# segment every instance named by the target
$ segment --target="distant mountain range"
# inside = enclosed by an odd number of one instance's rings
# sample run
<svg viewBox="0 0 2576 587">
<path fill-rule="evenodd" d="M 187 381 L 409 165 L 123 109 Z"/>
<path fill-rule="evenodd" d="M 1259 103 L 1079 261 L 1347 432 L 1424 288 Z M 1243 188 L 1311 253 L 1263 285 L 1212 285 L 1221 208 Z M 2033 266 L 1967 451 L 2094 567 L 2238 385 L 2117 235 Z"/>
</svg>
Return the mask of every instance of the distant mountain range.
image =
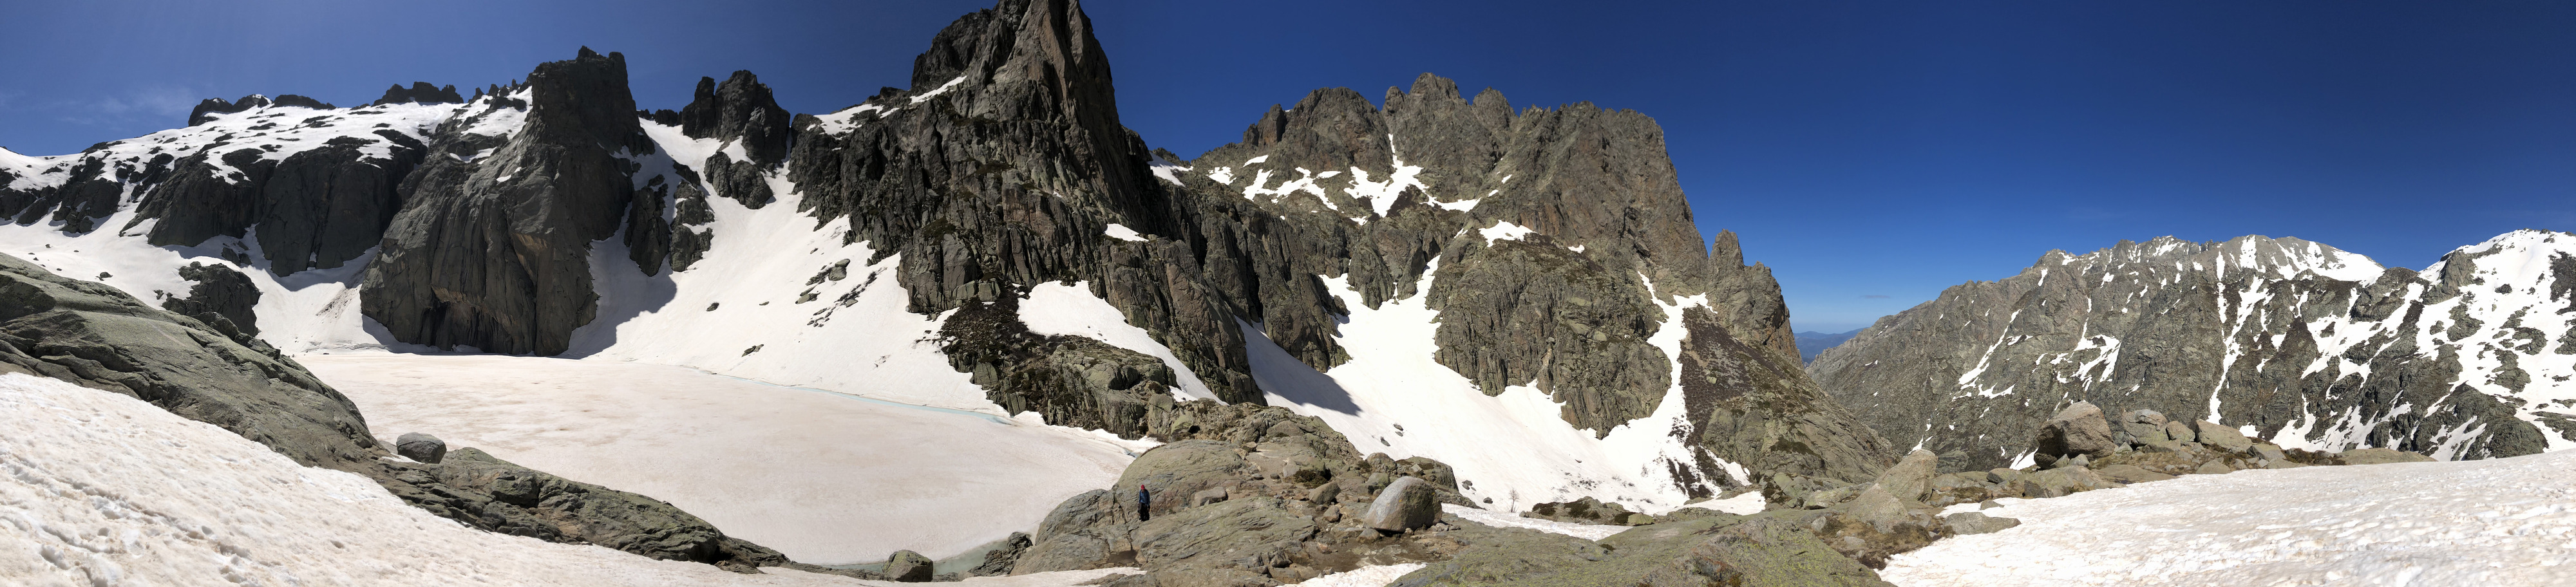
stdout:
<svg viewBox="0 0 2576 587">
<path fill-rule="evenodd" d="M 2209 420 L 2289 448 L 2388 447 L 2451 459 L 2505 457 L 2576 446 L 2576 233 L 2524 229 L 2452 251 L 2422 271 L 2383 266 L 2365 257 L 2301 239 L 2248 236 L 2224 242 L 2188 242 L 2167 237 L 2075 256 L 2051 250 L 2018 276 L 1954 285 L 1932 301 L 1881 320 L 1841 346 L 1821 352 L 1808 368 L 1825 388 L 1898 446 L 1921 446 L 1943 454 L 1945 465 L 1978 469 L 2028 462 L 2033 432 L 2054 413 L 2074 401 L 2088 401 L 2115 415 L 2143 408 L 2180 421 Z"/>
<path fill-rule="evenodd" d="M 1839 333 L 1795 332 L 1796 345 L 1803 362 L 1812 362 L 1817 355 L 1825 350 L 1841 344 L 1857 335 L 1866 328 Z"/>
</svg>

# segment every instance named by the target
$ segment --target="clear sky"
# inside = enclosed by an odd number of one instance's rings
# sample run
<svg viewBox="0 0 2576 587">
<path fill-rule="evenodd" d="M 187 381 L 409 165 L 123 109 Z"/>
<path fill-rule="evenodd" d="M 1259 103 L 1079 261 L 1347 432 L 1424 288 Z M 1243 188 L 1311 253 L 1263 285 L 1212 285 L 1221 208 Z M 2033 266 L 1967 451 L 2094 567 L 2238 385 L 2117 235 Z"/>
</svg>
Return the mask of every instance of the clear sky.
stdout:
<svg viewBox="0 0 2576 587">
<path fill-rule="evenodd" d="M 1411 2 L 1320 0 L 1286 3 L 1095 0 L 1085 5 L 1113 62 L 1124 121 L 1153 144 L 1188 156 L 1235 139 L 1265 109 L 1321 87 L 1349 86 L 1373 97 L 1426 71 L 1502 91 L 1520 106 L 1585 102 L 1640 111 L 1659 119 L 1703 232 L 1738 231 L 1750 258 L 1776 269 L 1800 330 L 1844 331 L 1931 298 L 1949 284 L 2010 276 L 2051 248 L 2082 252 L 2163 235 L 2213 241 L 2248 234 L 2303 237 L 2417 269 L 2449 250 L 2516 228 L 2576 229 L 2576 3 L 2532 0 L 2455 2 L 2271 1 L 2082 2 L 2042 1 Z M 539 61 L 569 58 L 580 45 L 625 53 L 640 106 L 678 109 L 701 77 L 752 69 L 793 112 L 828 112 L 907 80 L 912 59 L 944 23 L 991 2 L 502 2 L 162 1 L 0 2 L 0 144 L 26 154 L 58 154 L 179 125 L 199 98 L 296 93 L 347 106 L 374 100 L 389 83 L 484 85 L 521 78 Z"/>
</svg>

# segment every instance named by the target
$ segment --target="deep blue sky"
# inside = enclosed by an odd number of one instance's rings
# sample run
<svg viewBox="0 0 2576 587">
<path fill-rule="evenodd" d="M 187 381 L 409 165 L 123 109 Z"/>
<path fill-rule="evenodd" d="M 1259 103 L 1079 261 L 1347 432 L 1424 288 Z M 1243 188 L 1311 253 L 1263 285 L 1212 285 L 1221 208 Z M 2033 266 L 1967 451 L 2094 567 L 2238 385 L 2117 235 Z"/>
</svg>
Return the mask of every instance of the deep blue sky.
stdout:
<svg viewBox="0 0 2576 587">
<path fill-rule="evenodd" d="M 2418 269 L 2445 251 L 2520 227 L 2576 230 L 2576 2 L 2245 2 L 1384 2 L 1229 3 L 1097 0 L 1086 6 L 1114 63 L 1125 122 L 1155 145 L 1188 155 L 1231 141 L 1271 103 L 1292 103 L 1314 87 L 1349 86 L 1373 97 L 1427 70 L 1454 78 L 1470 91 L 1491 85 L 1524 106 L 1587 101 L 1658 118 L 1703 231 L 1737 230 L 1751 258 L 1776 269 L 1800 330 L 1844 331 L 1930 298 L 1952 283 L 2009 276 L 2050 248 L 2081 252 L 2162 235 L 2209 241 L 2249 234 L 2300 236 Z M 911 60 L 944 23 L 991 2 L 220 2 L 3 2 L 0 11 L 0 144 L 26 154 L 57 154 L 177 125 L 200 97 L 300 93 L 347 106 L 372 100 L 397 81 L 478 86 L 522 77 L 539 61 L 569 58 L 580 44 L 627 54 L 638 102 L 649 109 L 684 106 L 697 78 L 753 69 L 794 112 L 831 111 L 907 79 Z"/>
</svg>

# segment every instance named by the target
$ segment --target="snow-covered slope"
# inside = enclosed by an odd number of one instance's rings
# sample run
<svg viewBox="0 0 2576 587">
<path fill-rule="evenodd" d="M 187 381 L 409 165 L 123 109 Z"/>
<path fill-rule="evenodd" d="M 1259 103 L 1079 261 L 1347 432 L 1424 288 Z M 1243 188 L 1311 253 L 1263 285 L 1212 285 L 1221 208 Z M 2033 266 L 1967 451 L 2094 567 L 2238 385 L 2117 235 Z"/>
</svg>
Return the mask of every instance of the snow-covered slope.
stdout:
<svg viewBox="0 0 2576 587">
<path fill-rule="evenodd" d="M 2576 583 L 2576 451 L 2489 460 L 2241 471 L 2223 475 L 2198 475 L 2048 499 L 2016 500 L 1984 514 L 2020 519 L 2022 525 L 1995 533 L 1947 538 L 1920 550 L 1892 557 L 1881 577 L 1903 587 L 2333 585 L 2541 587 Z"/>
<path fill-rule="evenodd" d="M 1353 309 L 1338 338 L 1353 359 L 1320 374 L 1261 335 L 1259 325 L 1244 325 L 1253 336 L 1247 348 L 1269 403 L 1320 418 L 1358 443 L 1363 452 L 1384 452 L 1397 459 L 1424 455 L 1450 464 L 1463 481 L 1461 493 L 1493 509 L 1519 512 L 1534 504 L 1590 497 L 1635 505 L 1652 514 L 1674 509 L 1690 498 L 1674 478 L 1674 463 L 1692 463 L 1691 449 L 1671 431 L 1688 428 L 1680 384 L 1673 381 L 1653 415 L 1610 430 L 1606 436 L 1573 427 L 1561 414 L 1565 405 L 1531 386 L 1512 386 L 1499 396 L 1487 396 L 1472 381 L 1434 360 L 1439 312 L 1426 308 L 1423 297 L 1386 301 L 1376 308 L 1364 306 L 1343 279 L 1327 279 L 1328 289 Z M 1703 295 L 1667 307 L 1665 324 L 1653 342 L 1677 358 L 1682 335 L 1679 317 L 1684 305 L 1706 304 Z M 1419 290 L 1428 292 L 1434 271 L 1427 271 Z M 1743 484 L 1742 469 L 1725 471 Z"/>
<path fill-rule="evenodd" d="M 372 481 L 349 473 L 299 466 L 272 450 L 211 425 L 190 421 L 133 398 L 21 374 L 0 375 L 0 468 L 11 480 L 0 484 L 0 583 L 30 587 L 111 586 L 296 585 L 404 586 L 419 585 L 574 586 L 889 585 L 807 573 L 744 575 L 697 563 L 654 560 L 596 546 L 564 545 L 470 529 L 403 503 Z M 960 585 L 1069 585 L 1115 569 L 966 582 Z"/>
<path fill-rule="evenodd" d="M 1970 468 L 2004 465 L 2025 454 L 2032 429 L 2065 403 L 2087 399 L 2114 413 L 2150 408 L 2175 418 L 2212 420 L 2286 447 L 2336 451 L 2365 446 L 2399 448 L 2447 459 L 2507 456 L 2576 447 L 2576 265 L 2576 234 L 2523 229 L 2457 249 L 2421 272 L 2383 267 L 2362 256 L 2295 239 L 2246 237 L 2222 243 L 2192 243 L 2166 238 L 2075 256 L 2052 252 L 2012 279 L 1956 285 L 1936 300 L 1883 320 L 1848 343 L 1820 354 L 1809 369 L 1836 398 L 1860 411 L 1889 439 L 1963 457 Z"/>
</svg>

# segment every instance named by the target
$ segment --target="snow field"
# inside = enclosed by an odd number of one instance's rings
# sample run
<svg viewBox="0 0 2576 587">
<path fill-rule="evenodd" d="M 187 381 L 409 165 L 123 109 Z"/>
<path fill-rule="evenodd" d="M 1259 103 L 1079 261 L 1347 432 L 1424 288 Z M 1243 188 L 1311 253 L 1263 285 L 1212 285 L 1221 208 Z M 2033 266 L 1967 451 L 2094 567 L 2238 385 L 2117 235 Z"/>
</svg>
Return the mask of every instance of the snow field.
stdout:
<svg viewBox="0 0 2576 587">
<path fill-rule="evenodd" d="M 710 249 L 687 271 L 646 276 L 629 257 L 621 235 L 592 243 L 591 268 L 600 299 L 597 320 L 576 330 L 568 357 L 678 365 L 787 385 L 807 386 L 901 403 L 1004 414 L 987 400 L 982 389 L 949 365 L 934 339 L 943 317 L 909 313 L 907 293 L 894 281 L 899 255 L 868 264 L 874 252 L 867 242 L 843 243 L 850 226 L 846 217 L 821 224 L 798 210 L 801 193 L 774 171 L 769 180 L 778 200 L 754 210 L 703 185 L 715 221 L 699 228 L 715 232 Z M 662 146 L 656 154 L 639 158 L 639 182 L 661 173 L 668 181 L 680 181 L 669 165 L 675 163 L 699 168 L 707 157 L 740 146 L 684 136 L 679 128 L 646 122 L 642 128 Z M 843 279 L 808 284 L 840 262 L 848 262 Z"/>
<path fill-rule="evenodd" d="M 0 584 L 34 587 L 106 586 L 321 585 L 735 586 L 850 585 L 848 579 L 734 574 L 703 564 L 655 560 L 594 546 L 565 545 L 471 529 L 405 504 L 368 479 L 350 473 L 301 467 L 265 447 L 210 425 L 186 420 L 133 398 L 21 374 L 0 375 L 0 469 L 11 481 L 0 485 Z"/>
<path fill-rule="evenodd" d="M 1953 537 L 1893 558 L 1881 577 L 1905 587 L 2234 585 L 2253 586 L 2369 585 L 2556 586 L 2576 584 L 2576 452 L 2552 452 L 2506 459 L 2242 471 L 2223 475 L 2198 475 L 2049 499 L 2013 500 L 1984 514 L 2021 519 L 2021 526 L 1990 534 Z"/>
<path fill-rule="evenodd" d="M 1204 399 L 1215 400 L 1215 393 L 1166 346 L 1154 340 L 1148 332 L 1127 323 L 1123 313 L 1103 299 L 1093 296 L 1085 283 L 1052 282 L 1033 286 L 1028 298 L 1020 302 L 1019 316 L 1032 332 L 1048 335 L 1071 335 L 1092 338 L 1114 346 L 1155 357 L 1172 370 L 1178 385 L 1172 392 L 1176 400 Z"/>
<path fill-rule="evenodd" d="M 509 461 L 564 477 L 665 500 L 736 536 L 779 550 L 797 561 L 824 564 L 878 562 L 896 549 L 912 549 L 938 559 L 1035 526 L 1064 498 L 1109 485 L 1141 448 L 1122 445 L 1093 432 L 1039 425 L 973 412 L 874 402 L 822 391 L 783 387 L 669 366 L 624 362 L 488 355 L 365 354 L 304 355 L 296 359 L 352 399 L 382 442 L 415 430 L 438 436 L 453 448 L 475 447 Z"/>
<path fill-rule="evenodd" d="M 1685 419 L 1678 385 L 1671 385 L 1655 413 L 1612 429 L 1605 439 L 1573 427 L 1561 417 L 1563 406 L 1531 386 L 1512 386 L 1498 396 L 1486 396 L 1468 379 L 1434 360 L 1437 314 L 1421 295 L 1368 308 L 1342 277 L 1323 280 L 1352 312 L 1336 337 L 1352 359 L 1326 372 L 1317 372 L 1270 341 L 1257 324 L 1243 323 L 1253 374 L 1271 404 L 1319 418 L 1351 439 L 1362 453 L 1383 452 L 1397 459 L 1423 455 L 1451 465 L 1462 483 L 1462 494 L 1492 509 L 1513 513 L 1534 504 L 1591 496 L 1655 514 L 1677 508 L 1688 498 L 1673 481 L 1667 462 L 1691 463 L 1689 449 L 1671 434 Z M 1684 306 L 1706 303 L 1704 298 L 1686 298 L 1665 306 L 1667 326 L 1649 340 L 1674 358 L 1683 334 L 1677 319 Z M 1419 291 L 1428 291 L 1436 266 L 1425 274 Z"/>
<path fill-rule="evenodd" d="M 1307 587 L 1385 587 L 1404 575 L 1425 567 L 1425 563 L 1406 563 L 1394 565 L 1376 565 L 1363 567 L 1343 572 L 1329 574 L 1295 584 Z"/>
</svg>

